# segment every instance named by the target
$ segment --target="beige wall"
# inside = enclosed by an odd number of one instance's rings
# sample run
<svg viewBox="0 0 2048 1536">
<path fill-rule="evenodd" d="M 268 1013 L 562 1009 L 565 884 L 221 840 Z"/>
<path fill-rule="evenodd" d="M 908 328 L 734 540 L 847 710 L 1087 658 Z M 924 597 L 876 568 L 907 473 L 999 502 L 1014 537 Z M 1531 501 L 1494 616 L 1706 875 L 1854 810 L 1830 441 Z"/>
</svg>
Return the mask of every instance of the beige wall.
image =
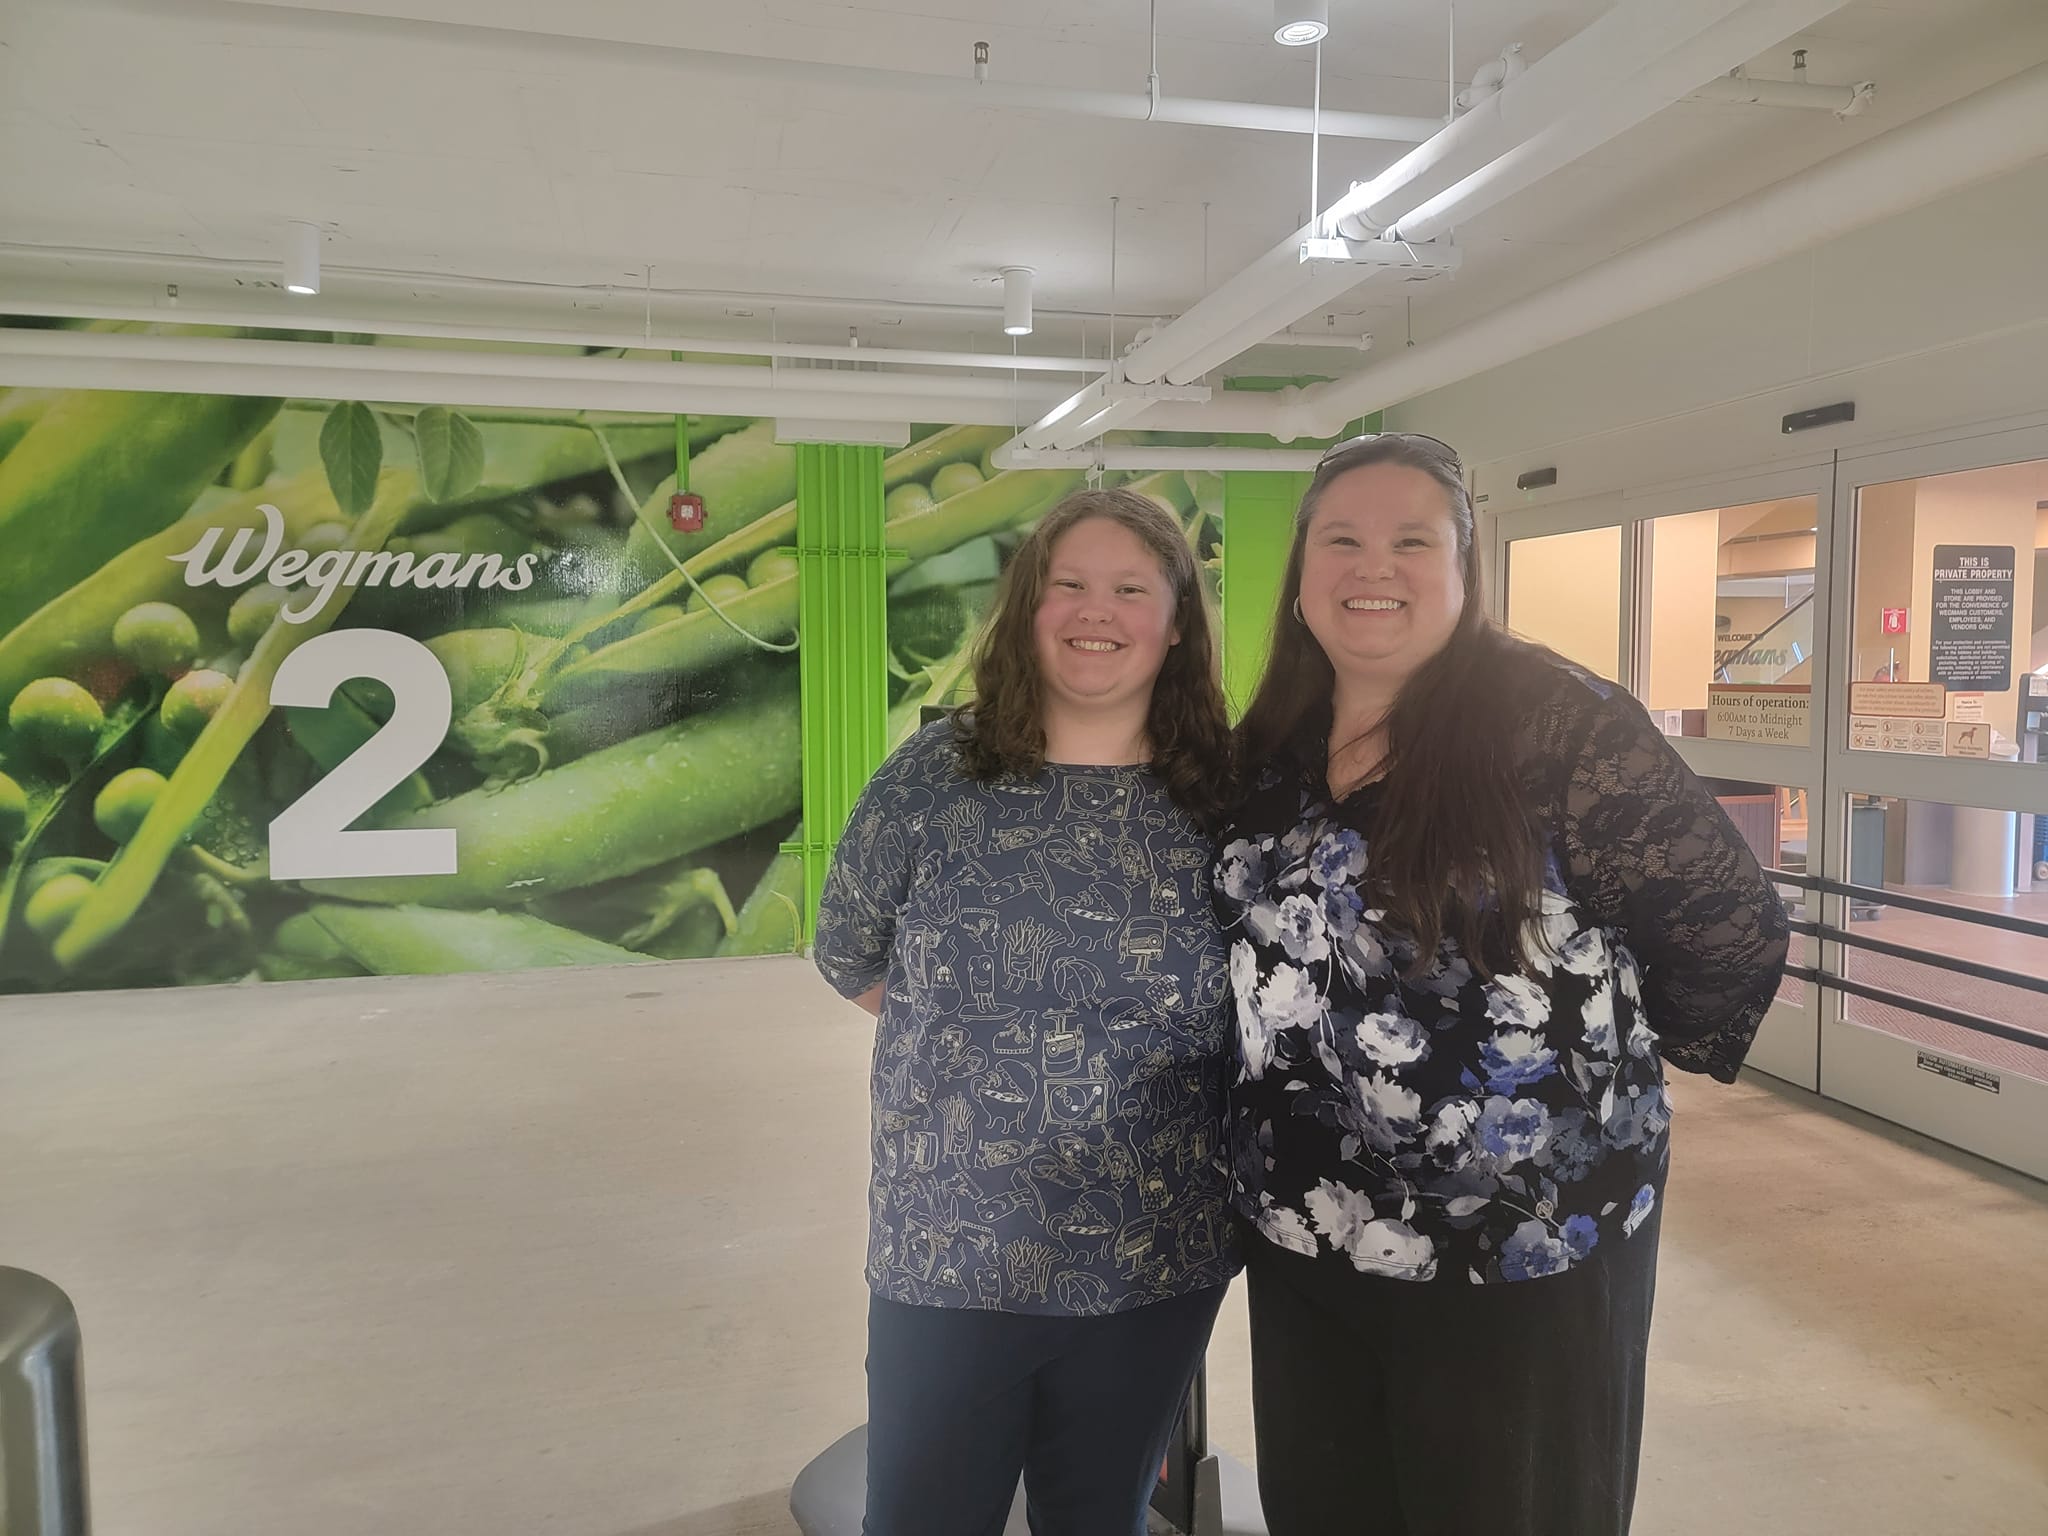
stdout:
<svg viewBox="0 0 2048 1536">
<path fill-rule="evenodd" d="M 1515 632 L 1551 648 L 1601 676 L 1612 679 L 1619 673 L 1621 533 L 1617 526 L 1515 541 L 1508 548 L 1507 623 Z"/>
<path fill-rule="evenodd" d="M 1722 574 L 1731 576 L 1754 575 L 1772 575 L 1812 570 L 1815 564 L 1816 538 L 1810 533 L 1767 536 L 1750 542 L 1725 546 L 1719 551 L 1718 563 Z"/>
<path fill-rule="evenodd" d="M 1651 525 L 1650 576 L 1647 589 L 1650 630 L 1649 686 L 1642 700 L 1652 710 L 1706 709 L 1715 648 L 1716 575 L 1722 512 L 1711 510 L 1656 519 Z"/>
<path fill-rule="evenodd" d="M 1882 633 L 1882 610 L 1886 607 L 1909 607 L 1909 621 L 1914 631 L 1924 628 L 1929 618 L 1923 607 L 1914 608 L 1914 526 L 1918 480 L 1909 480 L 1865 487 L 1859 494 L 1856 535 L 1856 576 L 1853 607 L 1853 650 L 1850 673 L 1852 680 L 1871 680 L 1885 664 L 1895 644 L 1902 660 L 1911 661 L 1910 644 L 1914 636 L 1888 637 Z"/>
</svg>

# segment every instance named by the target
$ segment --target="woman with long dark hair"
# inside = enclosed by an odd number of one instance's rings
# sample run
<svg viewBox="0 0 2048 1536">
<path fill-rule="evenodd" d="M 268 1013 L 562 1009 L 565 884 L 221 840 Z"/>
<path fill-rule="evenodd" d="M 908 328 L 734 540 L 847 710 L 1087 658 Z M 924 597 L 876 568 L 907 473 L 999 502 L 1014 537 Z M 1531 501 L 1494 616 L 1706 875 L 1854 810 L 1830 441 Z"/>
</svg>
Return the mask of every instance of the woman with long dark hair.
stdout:
<svg viewBox="0 0 2048 1536">
<path fill-rule="evenodd" d="M 1273 1536 L 1622 1536 L 1633 1504 L 1670 1111 L 1661 1064 L 1732 1081 L 1775 991 L 1787 951 L 1787 921 L 1773 890 L 1719 806 L 1625 691 L 1499 629 L 1486 617 L 1470 501 L 1455 453 L 1434 438 L 1386 433 L 1339 444 L 1324 457 L 1299 507 L 1266 674 L 1238 730 L 1245 789 L 1222 835 L 1216 898 L 1230 956 L 1241 1055 L 1229 1105 L 1236 1207 L 1257 1235 L 1247 1242 L 1259 1483 Z"/>
<path fill-rule="evenodd" d="M 1045 516 L 1005 570 L 994 616 L 976 647 L 974 703 L 920 732 L 878 769 L 850 818 L 823 891 L 814 956 L 828 982 L 879 1016 L 872 1085 L 867 1536 L 993 1536 L 1002 1529 L 1021 1472 L 1036 1536 L 1141 1536 L 1159 1465 L 1238 1257 L 1222 1143 L 1222 1102 L 1231 1047 L 1225 957 L 1208 884 L 1231 747 L 1206 596 L 1182 529 L 1157 503 L 1128 490 L 1076 492 Z"/>
</svg>

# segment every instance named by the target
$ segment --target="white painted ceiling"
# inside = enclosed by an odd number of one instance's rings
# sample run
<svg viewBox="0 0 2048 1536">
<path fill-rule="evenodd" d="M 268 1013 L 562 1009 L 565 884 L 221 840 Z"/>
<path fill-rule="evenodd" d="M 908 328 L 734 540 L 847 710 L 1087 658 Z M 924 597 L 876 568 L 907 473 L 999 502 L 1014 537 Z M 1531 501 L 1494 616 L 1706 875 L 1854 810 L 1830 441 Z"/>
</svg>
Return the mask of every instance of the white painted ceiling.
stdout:
<svg viewBox="0 0 2048 1536">
<path fill-rule="evenodd" d="M 566 285 L 484 301 L 417 281 L 360 288 L 364 306 L 627 328 L 642 322 L 651 265 L 655 328 L 765 334 L 769 306 L 680 298 L 679 289 L 987 306 L 987 317 L 775 309 L 783 340 L 843 340 L 850 322 L 876 343 L 996 347 L 994 269 L 1009 262 L 1036 267 L 1041 323 L 1025 350 L 1076 352 L 1084 314 L 1172 315 L 1300 224 L 1308 211 L 1308 143 L 1288 135 L 1000 110 L 842 89 L 775 90 L 666 67 L 661 45 L 964 77 L 976 39 L 990 42 L 997 78 L 1142 93 L 1148 66 L 1149 0 L 336 0 L 324 10 L 453 25 L 365 35 L 293 0 L 247 5 L 200 0 L 0 0 L 0 310 L 10 283 L 56 270 L 29 247 L 79 247 L 231 262 L 275 261 L 286 221 L 309 218 L 328 229 L 326 307 L 350 303 L 349 267 Z M 1787 78 L 1798 45 L 1814 82 L 1878 81 L 1876 105 L 1863 117 L 1687 101 L 1457 231 L 1467 266 L 1455 279 L 1358 289 L 1338 327 L 1373 331 L 1382 347 L 1442 330 L 2048 56 L 2048 0 L 1852 0 L 1822 25 L 1752 64 L 1753 73 Z M 1450 69 L 1447 0 L 1336 0 L 1323 66 L 1325 107 L 1416 115 L 1443 113 Z M 1311 93 L 1311 54 L 1271 42 L 1271 0 L 1159 0 L 1158 55 L 1163 93 L 1305 106 Z M 1511 42 L 1535 59 L 1607 9 L 1607 0 L 1456 0 L 1456 74 L 1461 82 Z M 56 274 L 81 292 L 156 293 L 171 278 L 188 294 L 251 279 L 202 269 L 78 263 Z M 1405 144 L 1324 141 L 1323 197 L 1391 162 Z M 1240 366 L 1330 372 L 1351 354 L 1259 351 Z M 636 45 L 599 53 L 566 47 L 565 36 Z M 1113 296 L 1110 198 L 1119 198 Z M 1106 326 L 1093 319 L 1088 349 L 1101 353 Z"/>
</svg>

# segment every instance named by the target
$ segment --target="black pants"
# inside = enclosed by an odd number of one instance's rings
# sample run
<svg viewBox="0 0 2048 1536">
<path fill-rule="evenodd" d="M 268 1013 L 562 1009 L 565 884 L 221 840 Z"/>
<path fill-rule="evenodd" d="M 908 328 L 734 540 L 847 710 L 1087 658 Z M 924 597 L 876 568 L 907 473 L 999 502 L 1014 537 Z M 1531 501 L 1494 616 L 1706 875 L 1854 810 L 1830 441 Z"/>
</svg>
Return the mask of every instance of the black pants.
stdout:
<svg viewBox="0 0 2048 1536">
<path fill-rule="evenodd" d="M 1034 1536 L 1144 1536 L 1145 1513 L 1175 1421 L 1205 1349 L 1225 1287 L 1101 1317 L 1075 1318 L 903 1305 L 871 1297 L 868 1366 L 870 1408 L 865 1536 L 999 1536 L 1022 1474 Z"/>
<path fill-rule="evenodd" d="M 1416 1283 L 1339 1271 L 1253 1240 L 1249 1291 L 1258 1482 L 1271 1536 L 1627 1536 L 1636 1487 L 1658 1231 L 1654 1216 L 1631 1237 L 1564 1275 L 1480 1287 L 1464 1279 Z"/>
</svg>

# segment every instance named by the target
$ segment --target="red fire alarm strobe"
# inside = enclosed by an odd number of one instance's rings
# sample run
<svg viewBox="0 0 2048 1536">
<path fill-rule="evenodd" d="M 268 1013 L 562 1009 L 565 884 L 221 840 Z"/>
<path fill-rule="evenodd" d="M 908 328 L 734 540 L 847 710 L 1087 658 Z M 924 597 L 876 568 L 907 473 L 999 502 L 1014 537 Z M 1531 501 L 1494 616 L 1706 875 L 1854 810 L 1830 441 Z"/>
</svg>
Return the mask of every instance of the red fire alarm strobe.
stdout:
<svg viewBox="0 0 2048 1536">
<path fill-rule="evenodd" d="M 699 494 L 685 491 L 673 494 L 669 506 L 669 518 L 673 531 L 691 533 L 703 530 L 705 522 L 705 502 Z"/>
</svg>

